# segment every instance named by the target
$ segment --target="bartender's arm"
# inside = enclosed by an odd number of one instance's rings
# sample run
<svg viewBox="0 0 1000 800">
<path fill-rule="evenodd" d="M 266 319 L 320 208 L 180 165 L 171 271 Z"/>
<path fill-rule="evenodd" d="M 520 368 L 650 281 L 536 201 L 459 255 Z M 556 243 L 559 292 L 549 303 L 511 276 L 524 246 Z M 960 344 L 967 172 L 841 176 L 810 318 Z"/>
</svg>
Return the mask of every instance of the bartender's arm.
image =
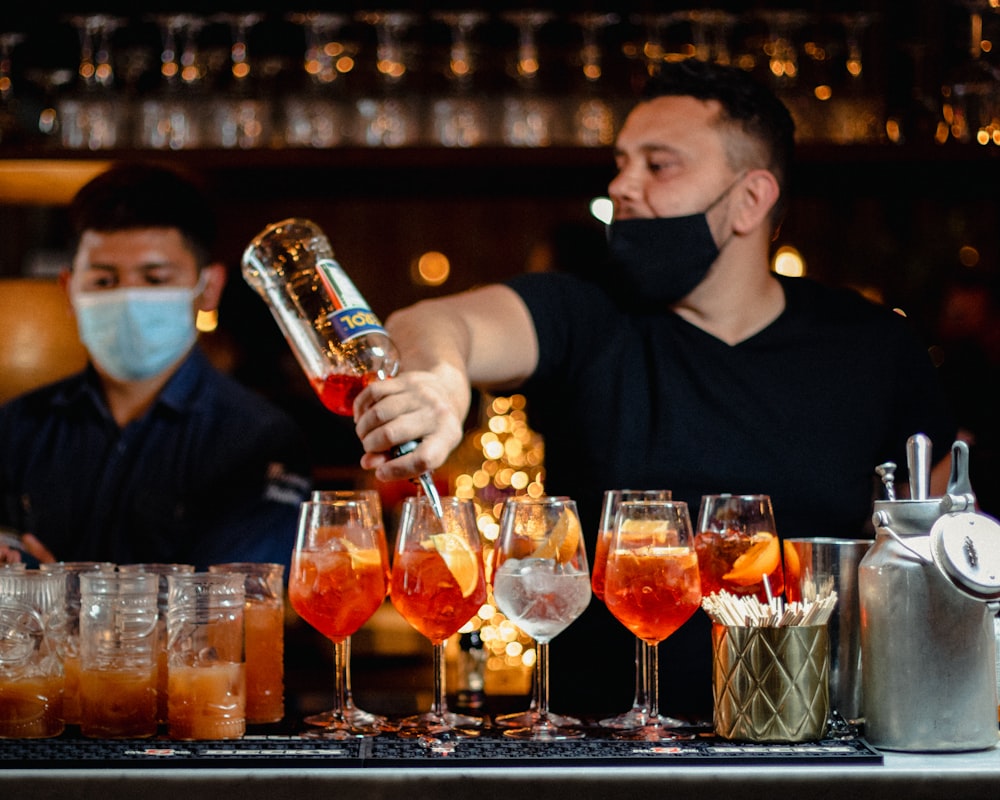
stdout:
<svg viewBox="0 0 1000 800">
<path fill-rule="evenodd" d="M 400 352 L 402 370 L 393 380 L 373 382 L 358 397 L 354 406 L 356 431 L 366 452 L 360 463 L 381 480 L 393 480 L 412 476 L 441 466 L 461 441 L 471 400 L 471 386 L 496 388 L 513 387 L 531 375 L 538 361 L 538 342 L 530 313 L 518 294 L 506 286 L 497 283 L 459 294 L 421 302 L 391 314 L 385 325 Z M 392 460 L 387 454 L 392 447 L 418 438 L 422 442 L 411 454 Z"/>
</svg>

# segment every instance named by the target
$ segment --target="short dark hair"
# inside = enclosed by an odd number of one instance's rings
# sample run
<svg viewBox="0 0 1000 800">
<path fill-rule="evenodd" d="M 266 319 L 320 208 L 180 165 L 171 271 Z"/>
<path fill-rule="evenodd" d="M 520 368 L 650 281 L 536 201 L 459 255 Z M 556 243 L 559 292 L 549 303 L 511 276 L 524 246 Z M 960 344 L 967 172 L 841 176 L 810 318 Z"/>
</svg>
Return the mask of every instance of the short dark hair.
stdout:
<svg viewBox="0 0 1000 800">
<path fill-rule="evenodd" d="M 211 259 L 216 233 L 214 213 L 206 193 L 197 179 L 164 166 L 146 163 L 121 163 L 113 166 L 90 181 L 79 190 L 70 204 L 69 218 L 76 245 L 86 230 L 109 232 L 143 228 L 171 228 L 179 231 L 202 267 Z"/>
<path fill-rule="evenodd" d="M 662 96 L 684 96 L 706 101 L 714 100 L 721 105 L 722 121 L 734 123 L 761 147 L 767 169 L 773 173 L 778 182 L 781 193 L 773 216 L 779 221 L 784 212 L 794 154 L 794 121 L 787 107 L 772 91 L 745 71 L 736 67 L 689 58 L 682 61 L 666 63 L 646 82 L 642 97 L 647 100 Z"/>
</svg>

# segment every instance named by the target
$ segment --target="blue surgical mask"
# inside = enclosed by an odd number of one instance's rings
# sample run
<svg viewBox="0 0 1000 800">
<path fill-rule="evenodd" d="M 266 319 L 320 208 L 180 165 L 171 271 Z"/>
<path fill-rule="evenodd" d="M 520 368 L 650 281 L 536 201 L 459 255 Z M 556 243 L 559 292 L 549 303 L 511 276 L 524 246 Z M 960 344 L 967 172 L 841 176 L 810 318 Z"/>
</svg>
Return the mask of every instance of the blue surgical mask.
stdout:
<svg viewBox="0 0 1000 800">
<path fill-rule="evenodd" d="M 202 290 L 200 281 L 197 287 L 138 287 L 75 293 L 72 298 L 81 339 L 94 361 L 111 376 L 119 380 L 140 380 L 156 376 L 173 365 L 187 353 L 197 338 L 193 300 Z"/>
</svg>

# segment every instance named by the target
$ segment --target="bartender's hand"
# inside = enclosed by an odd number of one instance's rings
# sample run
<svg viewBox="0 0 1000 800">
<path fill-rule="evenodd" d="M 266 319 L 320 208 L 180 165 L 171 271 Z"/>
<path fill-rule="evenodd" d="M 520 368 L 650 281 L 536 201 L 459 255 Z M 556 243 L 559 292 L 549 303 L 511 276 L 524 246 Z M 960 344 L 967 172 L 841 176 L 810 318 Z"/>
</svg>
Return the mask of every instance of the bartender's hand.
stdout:
<svg viewBox="0 0 1000 800">
<path fill-rule="evenodd" d="M 403 372 L 392 379 L 373 382 L 357 396 L 354 407 L 355 429 L 365 451 L 361 461 L 361 467 L 373 470 L 377 479 L 387 481 L 413 477 L 440 467 L 462 440 L 464 420 L 471 400 L 471 392 L 463 378 L 444 380 L 438 374 L 421 371 Z M 393 459 L 390 454 L 392 448 L 417 439 L 420 445 L 409 454 Z"/>
<path fill-rule="evenodd" d="M 24 534 L 21 538 L 17 547 L 4 544 L 0 544 L 0 563 L 20 563 L 25 555 L 33 557 L 40 563 L 51 563 L 56 561 L 54 556 L 37 537 L 31 534 Z"/>
</svg>

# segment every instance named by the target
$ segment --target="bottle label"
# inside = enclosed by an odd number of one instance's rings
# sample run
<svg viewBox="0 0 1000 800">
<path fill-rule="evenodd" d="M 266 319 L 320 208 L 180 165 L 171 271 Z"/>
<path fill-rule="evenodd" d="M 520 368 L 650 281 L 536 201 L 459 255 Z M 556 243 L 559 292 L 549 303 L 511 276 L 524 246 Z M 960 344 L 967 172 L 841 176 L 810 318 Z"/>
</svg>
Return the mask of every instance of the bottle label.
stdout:
<svg viewBox="0 0 1000 800">
<path fill-rule="evenodd" d="M 346 341 L 368 333 L 386 333 L 379 319 L 372 311 L 363 297 L 337 261 L 330 259 L 321 259 L 315 264 L 321 281 L 335 309 L 328 317 L 340 341 Z"/>
</svg>

